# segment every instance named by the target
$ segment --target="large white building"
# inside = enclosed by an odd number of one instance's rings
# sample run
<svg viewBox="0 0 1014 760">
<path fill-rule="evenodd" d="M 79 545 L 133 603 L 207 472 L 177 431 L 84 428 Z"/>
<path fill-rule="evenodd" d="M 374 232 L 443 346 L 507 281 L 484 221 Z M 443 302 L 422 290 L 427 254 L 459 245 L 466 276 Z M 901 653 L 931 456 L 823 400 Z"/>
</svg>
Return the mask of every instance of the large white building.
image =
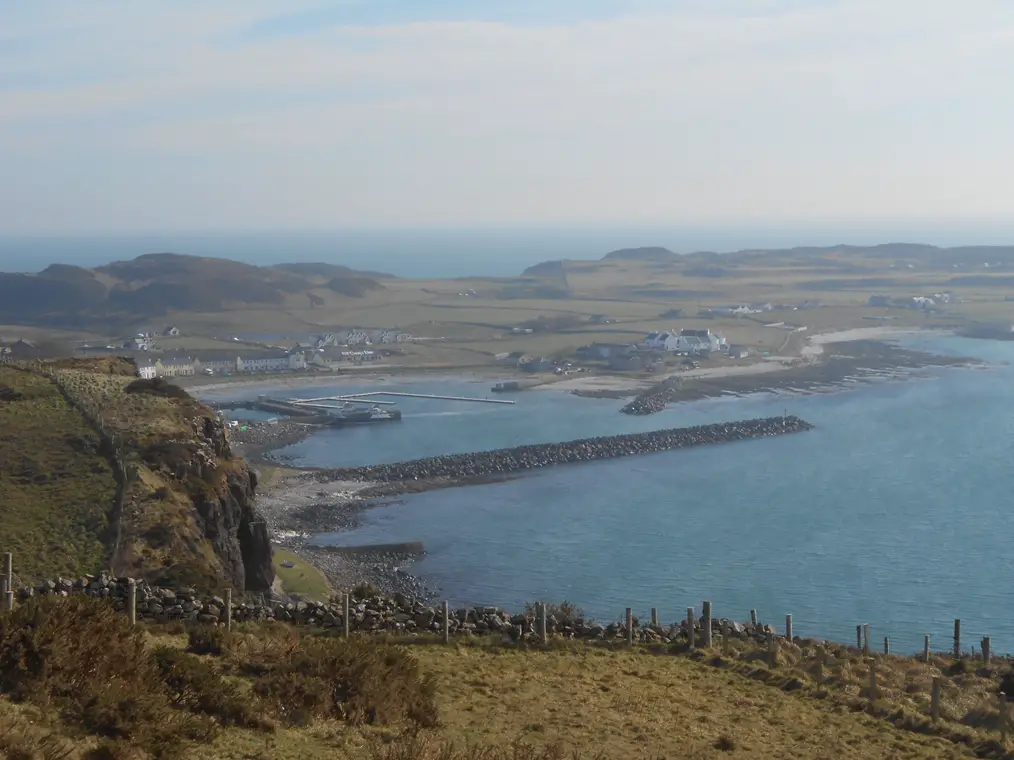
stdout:
<svg viewBox="0 0 1014 760">
<path fill-rule="evenodd" d="M 240 371 L 251 372 L 265 372 L 306 369 L 306 363 L 305 356 L 298 352 L 260 357 L 241 359 L 237 361 Z"/>
<path fill-rule="evenodd" d="M 678 334 L 674 331 L 653 332 L 647 335 L 644 341 L 645 346 L 650 349 L 694 354 L 719 352 L 727 350 L 727 342 L 724 336 L 709 329 L 683 329 Z"/>
</svg>

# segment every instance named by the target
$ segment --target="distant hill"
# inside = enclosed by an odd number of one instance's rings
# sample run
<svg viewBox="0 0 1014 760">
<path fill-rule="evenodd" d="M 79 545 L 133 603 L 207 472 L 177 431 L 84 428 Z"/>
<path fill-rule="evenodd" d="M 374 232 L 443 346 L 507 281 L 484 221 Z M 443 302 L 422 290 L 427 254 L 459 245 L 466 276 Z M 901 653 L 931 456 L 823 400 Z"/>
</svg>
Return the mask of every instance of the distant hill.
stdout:
<svg viewBox="0 0 1014 760">
<path fill-rule="evenodd" d="M 376 279 L 397 279 L 392 274 L 366 270 L 355 270 L 344 266 L 318 262 L 299 262 L 295 263 L 286 263 L 274 265 L 270 268 L 303 277 L 316 277 L 328 279 L 346 276 L 366 277 Z"/>
<path fill-rule="evenodd" d="M 602 257 L 602 260 L 618 260 L 666 261 L 675 259 L 680 256 L 674 252 L 663 247 L 640 247 L 615 250 Z"/>
<path fill-rule="evenodd" d="M 341 266 L 317 263 L 280 265 L 273 267 L 260 267 L 224 259 L 198 257 L 171 253 L 156 253 L 92 269 L 56 264 L 37 274 L 0 274 L 0 322 L 14 324 L 93 326 L 131 324 L 181 311 L 215 312 L 235 308 L 280 307 L 292 294 L 307 293 L 315 288 L 326 289 L 346 297 L 360 297 L 369 291 L 384 289 L 377 273 L 364 273 Z"/>
<path fill-rule="evenodd" d="M 802 264 L 834 268 L 836 272 L 860 274 L 866 270 L 843 261 L 842 257 L 852 256 L 873 259 L 893 259 L 939 269 L 1000 264 L 1009 268 L 1014 267 L 1014 245 L 941 247 L 918 243 L 894 242 L 867 246 L 841 244 L 829 246 L 803 246 L 779 249 L 746 249 L 730 252 L 699 251 L 680 255 L 662 247 L 645 247 L 620 249 L 607 254 L 600 259 L 587 259 L 543 262 L 527 268 L 523 274 L 544 277 L 558 271 L 593 271 L 598 264 L 611 261 L 633 261 L 675 263 L 688 268 L 687 276 L 721 276 L 717 270 L 704 275 L 699 267 L 756 262 L 759 258 L 767 263 Z"/>
</svg>

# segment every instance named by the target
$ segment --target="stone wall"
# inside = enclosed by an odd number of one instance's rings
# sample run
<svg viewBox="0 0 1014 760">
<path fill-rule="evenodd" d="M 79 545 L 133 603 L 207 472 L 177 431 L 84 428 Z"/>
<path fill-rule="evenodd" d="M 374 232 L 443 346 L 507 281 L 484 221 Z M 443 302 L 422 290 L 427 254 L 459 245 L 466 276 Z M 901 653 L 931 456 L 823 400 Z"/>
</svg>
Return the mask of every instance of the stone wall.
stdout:
<svg viewBox="0 0 1014 760">
<path fill-rule="evenodd" d="M 412 635 L 440 634 L 443 629 L 443 608 L 430 606 L 403 596 L 385 597 L 351 594 L 350 599 L 350 631 Z M 214 593 L 201 593 L 194 589 L 154 587 L 139 581 L 136 585 L 137 619 L 155 622 L 178 621 L 211 624 L 224 623 L 226 613 L 224 596 Z M 512 613 L 496 606 L 451 609 L 449 629 L 454 636 L 494 635 L 518 641 L 537 638 L 536 618 L 533 612 Z M 343 625 L 343 603 L 339 602 L 262 603 L 234 602 L 232 607 L 233 622 L 273 620 L 290 624 L 342 630 Z M 24 601 L 34 596 L 83 594 L 109 599 L 116 609 L 126 612 L 130 579 L 101 575 L 72 579 L 59 579 L 20 589 L 17 596 Z M 547 618 L 547 632 L 552 636 L 588 640 L 625 640 L 626 623 L 603 624 L 565 614 L 551 614 Z M 636 641 L 667 643 L 687 640 L 687 620 L 671 625 L 643 625 L 634 617 L 634 636 Z M 716 636 L 762 640 L 775 631 L 770 626 L 745 624 L 726 619 L 712 619 L 712 630 Z M 700 619 L 695 621 L 697 643 L 702 642 Z"/>
</svg>

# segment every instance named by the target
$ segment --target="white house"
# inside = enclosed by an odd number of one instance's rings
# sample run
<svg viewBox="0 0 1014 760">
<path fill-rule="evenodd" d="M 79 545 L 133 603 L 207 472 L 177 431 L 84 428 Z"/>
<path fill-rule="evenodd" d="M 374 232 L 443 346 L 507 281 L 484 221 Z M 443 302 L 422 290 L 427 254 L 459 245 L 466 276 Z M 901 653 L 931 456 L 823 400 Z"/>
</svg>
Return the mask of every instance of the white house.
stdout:
<svg viewBox="0 0 1014 760">
<path fill-rule="evenodd" d="M 138 373 L 141 378 L 146 379 L 153 379 L 158 376 L 158 367 L 156 362 L 149 360 L 138 365 Z"/>
<path fill-rule="evenodd" d="M 644 341 L 645 346 L 650 349 L 668 351 L 677 351 L 684 350 L 680 345 L 680 338 L 675 332 L 664 331 L 663 332 L 651 333 L 647 335 Z"/>
</svg>

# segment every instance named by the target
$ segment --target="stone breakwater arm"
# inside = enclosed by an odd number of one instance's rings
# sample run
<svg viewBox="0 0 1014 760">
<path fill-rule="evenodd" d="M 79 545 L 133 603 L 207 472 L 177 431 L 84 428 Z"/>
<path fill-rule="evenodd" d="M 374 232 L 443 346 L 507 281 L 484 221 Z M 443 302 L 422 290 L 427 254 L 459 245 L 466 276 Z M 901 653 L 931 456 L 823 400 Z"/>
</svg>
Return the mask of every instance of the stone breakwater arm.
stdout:
<svg viewBox="0 0 1014 760">
<path fill-rule="evenodd" d="M 439 479 L 463 479 L 497 475 L 568 463 L 583 462 L 767 437 L 805 431 L 812 428 L 811 424 L 795 416 L 787 416 L 731 422 L 684 428 L 667 429 L 650 432 L 591 438 L 558 443 L 537 444 L 483 452 L 439 456 L 391 464 L 329 470 L 328 475 L 335 480 L 352 480 L 386 482 Z"/>
</svg>

